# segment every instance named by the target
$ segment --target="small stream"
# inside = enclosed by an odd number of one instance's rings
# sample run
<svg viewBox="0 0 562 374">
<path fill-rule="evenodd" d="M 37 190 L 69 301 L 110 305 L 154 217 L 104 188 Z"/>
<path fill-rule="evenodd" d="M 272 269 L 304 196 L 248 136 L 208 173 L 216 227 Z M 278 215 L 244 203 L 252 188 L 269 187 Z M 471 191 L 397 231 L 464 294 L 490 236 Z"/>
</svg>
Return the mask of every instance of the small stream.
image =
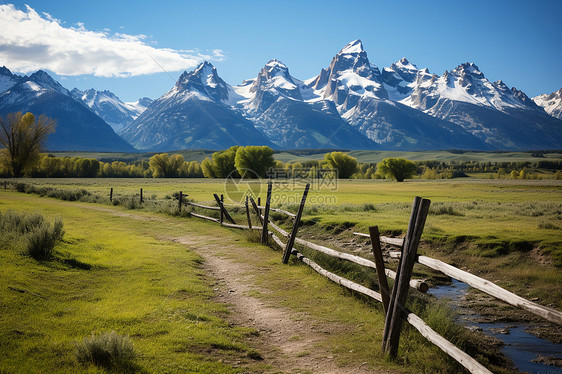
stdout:
<svg viewBox="0 0 562 374">
<path fill-rule="evenodd" d="M 462 312 L 467 309 L 460 304 L 469 287 L 467 284 L 453 279 L 451 285 L 439 286 L 431 289 L 427 292 L 439 298 L 445 298 L 450 299 L 458 314 L 459 321 L 465 325 L 480 328 L 485 334 L 493 336 L 503 341 L 505 345 L 501 348 L 502 353 L 511 359 L 520 372 L 558 374 L 562 374 L 562 367 L 551 366 L 541 363 L 532 362 L 538 355 L 562 358 L 562 344 L 553 343 L 535 336 L 526 332 L 526 330 L 529 326 L 525 324 L 505 323 L 480 323 L 473 321 L 479 316 L 473 312 L 467 313 Z M 508 334 L 501 332 L 509 331 Z"/>
</svg>

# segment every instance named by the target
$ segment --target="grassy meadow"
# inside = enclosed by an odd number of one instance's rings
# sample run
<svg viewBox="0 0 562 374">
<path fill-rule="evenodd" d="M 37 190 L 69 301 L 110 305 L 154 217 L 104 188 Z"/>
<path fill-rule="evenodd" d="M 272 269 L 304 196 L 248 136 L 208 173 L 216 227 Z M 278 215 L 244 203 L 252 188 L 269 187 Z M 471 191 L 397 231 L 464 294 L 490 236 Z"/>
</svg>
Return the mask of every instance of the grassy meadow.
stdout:
<svg viewBox="0 0 562 374">
<path fill-rule="evenodd" d="M 309 227 L 315 227 L 349 241 L 353 231 L 367 232 L 368 226 L 377 225 L 381 233 L 392 236 L 404 235 L 407 227 L 412 202 L 415 195 L 430 199 L 432 204 L 423 237 L 428 244 L 419 250 L 424 254 L 440 258 L 461 267 L 472 269 L 524 296 L 537 297 L 562 309 L 562 278 L 559 271 L 562 266 L 562 182 L 554 180 L 509 180 L 460 178 L 451 180 L 411 180 L 401 183 L 385 180 L 338 180 L 337 185 L 312 186 L 302 220 Z M 161 201 L 174 207 L 173 195 L 180 191 L 193 201 L 214 204 L 212 193 L 225 194 L 225 203 L 234 203 L 229 196 L 239 200 L 241 193 L 233 193 L 233 187 L 221 180 L 203 179 L 106 179 L 22 179 L 22 182 L 40 186 L 72 190 L 83 188 L 108 202 L 109 190 L 113 186 L 115 199 L 123 201 L 137 201 L 141 186 L 148 205 Z M 296 211 L 303 188 L 303 184 L 289 185 L 280 182 L 273 182 L 272 206 Z M 250 187 L 265 202 L 266 184 L 255 182 L 236 186 L 241 192 Z"/>
<path fill-rule="evenodd" d="M 29 372 L 40 366 L 58 372 L 98 372 L 98 367 L 80 365 L 75 356 L 76 343 L 93 334 L 111 331 L 130 336 L 138 355 L 131 370 L 141 372 L 269 372 L 272 368 L 254 359 L 261 353 L 251 340 L 258 333 L 250 328 L 229 325 L 229 308 L 213 297 L 213 282 L 204 271 L 201 257 L 194 251 L 169 239 L 178 236 L 197 238 L 207 246 L 220 246 L 223 256 L 254 266 L 252 273 L 259 285 L 268 288 L 253 295 L 271 303 L 309 314 L 319 323 L 337 323 L 345 327 L 324 342 L 323 347 L 334 354 L 341 366 L 359 361 L 368 363 L 370 367 L 421 372 L 456 372 L 459 367 L 410 329 L 405 329 L 398 362 L 390 362 L 379 355 L 382 324 L 380 305 L 357 298 L 294 261 L 289 268 L 280 264 L 279 253 L 249 241 L 245 234 L 193 218 L 163 216 L 156 207 L 165 205 L 171 213 L 177 204 L 174 195 L 181 191 L 191 200 L 214 205 L 212 193 L 225 194 L 225 203 L 232 204 L 242 195 L 221 180 L 203 179 L 24 179 L 12 181 L 64 191 L 86 190 L 83 200 L 98 203 L 70 202 L 0 189 L 0 210 L 39 211 L 49 219 L 61 215 L 66 233 L 53 258 L 42 262 L 24 255 L 21 250 L 5 243 L 0 251 L 1 262 L 0 275 L 7 286 L 0 289 L 3 312 L 0 318 L 0 372 Z M 463 178 L 450 180 L 411 180 L 401 183 L 383 180 L 339 180 L 337 185 L 312 185 L 303 217 L 302 234 L 333 247 L 344 241 L 360 240 L 352 235 L 353 231 L 367 232 L 369 226 L 378 225 L 381 233 L 393 236 L 405 235 L 414 195 L 429 198 L 432 202 L 420 251 L 491 280 L 526 298 L 535 298 L 542 304 L 562 309 L 562 182 L 554 180 L 504 180 Z M 303 184 L 291 185 L 275 182 L 273 186 L 273 206 L 295 211 L 303 189 Z M 486 355 L 485 348 L 472 346 L 472 353 L 500 373 L 502 365 Z M 249 188 L 265 201 L 266 184 L 255 182 L 236 186 L 241 192 Z M 440 321 L 435 321 L 434 328 L 453 340 L 462 334 Z M 271 217 L 288 230 L 291 224 L 276 212 Z M 245 212 L 230 206 L 236 220 L 243 223 Z M 421 309 L 427 319 L 444 312 Z M 138 205 L 139 189 L 143 188 L 145 204 Z M 109 188 L 114 188 L 114 206 L 109 201 Z M 341 297 L 347 298 L 345 305 L 352 308 L 342 308 Z"/>
<path fill-rule="evenodd" d="M 357 297 L 293 260 L 289 266 L 281 264 L 280 253 L 247 240 L 245 233 L 219 227 L 215 224 L 204 221 L 85 202 L 72 202 L 9 191 L 0 190 L 0 211 L 40 212 L 48 221 L 59 217 L 64 223 L 65 236 L 51 258 L 40 260 L 26 256 L 17 242 L 0 242 L 0 275 L 3 285 L 0 289 L 0 373 L 54 372 L 61 373 L 90 372 L 194 372 L 203 373 L 276 372 L 275 368 L 262 364 L 260 348 L 253 342 L 260 333 L 252 328 L 229 323 L 229 307 L 214 296 L 216 281 L 205 272 L 203 261 L 194 248 L 213 248 L 222 257 L 250 265 L 249 274 L 261 288 L 251 296 L 303 315 L 322 331 L 325 325 L 335 326 L 318 347 L 332 356 L 339 365 L 363 364 L 370 368 L 394 372 L 458 372 L 459 366 L 410 328 L 405 328 L 398 361 L 389 361 L 380 355 L 383 320 L 381 305 Z M 91 336 L 111 331 L 130 338 L 137 356 L 129 365 L 110 369 L 77 362 L 77 345 Z M 482 346 L 471 346 L 472 354 L 501 372 L 505 372 Z M 434 321 L 433 327 L 452 340 L 459 339 L 458 331 L 442 321 Z M 435 319 L 435 309 L 419 312 L 428 320 Z M 173 238 L 189 238 L 190 245 L 179 245 Z M 311 355 L 309 351 L 298 352 L 299 358 Z M 290 338 L 295 341 L 306 338 L 296 335 Z"/>
</svg>

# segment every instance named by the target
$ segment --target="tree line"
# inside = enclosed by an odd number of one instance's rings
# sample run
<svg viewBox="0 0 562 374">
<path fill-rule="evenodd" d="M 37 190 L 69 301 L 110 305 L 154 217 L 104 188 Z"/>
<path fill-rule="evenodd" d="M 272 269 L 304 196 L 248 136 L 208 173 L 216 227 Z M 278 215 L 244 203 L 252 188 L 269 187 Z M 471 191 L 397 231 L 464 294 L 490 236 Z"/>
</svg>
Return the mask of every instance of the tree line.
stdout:
<svg viewBox="0 0 562 374">
<path fill-rule="evenodd" d="M 44 116 L 35 117 L 32 113 L 23 114 L 19 111 L 0 118 L 0 144 L 4 147 L 0 151 L 0 177 L 67 177 L 89 178 L 98 177 L 129 178 L 228 178 L 323 178 L 327 177 L 367 179 L 376 179 L 387 178 L 402 181 L 416 175 L 423 179 L 441 179 L 462 177 L 469 173 L 488 173 L 489 177 L 519 179 L 528 179 L 539 178 L 538 169 L 553 171 L 555 179 L 562 179 L 562 160 L 541 159 L 535 162 L 515 162 L 441 161 L 422 161 L 414 162 L 401 158 L 386 158 L 378 163 L 358 163 L 357 159 L 343 152 L 327 152 L 322 160 L 310 160 L 292 163 L 285 163 L 274 159 L 274 150 L 266 146 L 235 146 L 216 152 L 201 162 L 187 161 L 179 154 L 156 154 L 147 161 L 139 161 L 128 163 L 122 161 L 104 162 L 92 158 L 70 157 L 56 157 L 41 153 L 41 149 L 48 135 L 55 131 L 56 121 Z"/>
</svg>

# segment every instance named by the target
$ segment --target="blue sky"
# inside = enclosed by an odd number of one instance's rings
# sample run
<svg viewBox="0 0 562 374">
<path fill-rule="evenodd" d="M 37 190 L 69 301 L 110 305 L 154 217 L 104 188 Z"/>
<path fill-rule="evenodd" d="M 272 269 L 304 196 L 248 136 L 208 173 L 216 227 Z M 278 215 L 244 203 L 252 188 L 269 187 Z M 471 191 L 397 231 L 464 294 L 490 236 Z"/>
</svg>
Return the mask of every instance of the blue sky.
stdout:
<svg viewBox="0 0 562 374">
<path fill-rule="evenodd" d="M 358 38 L 362 40 L 371 62 L 382 68 L 405 56 L 420 68 L 428 67 L 431 73 L 441 74 L 466 61 L 475 62 L 490 81 L 501 79 L 509 86 L 515 86 L 531 96 L 554 91 L 562 88 L 562 47 L 560 27 L 562 12 L 562 1 L 432 1 L 428 0 L 408 1 L 186 1 L 40 1 L 11 2 L 0 1 L 0 5 L 13 4 L 16 10 L 28 12 L 26 4 L 47 22 L 58 23 L 62 29 L 71 29 L 92 38 L 93 42 L 71 41 L 61 29 L 51 36 L 43 35 L 53 31 L 28 31 L 27 45 L 40 34 L 51 43 L 49 55 L 45 57 L 45 48 L 36 47 L 23 51 L 13 39 L 23 37 L 0 21 L 0 63 L 15 72 L 42 67 L 54 73 L 65 87 L 109 89 L 126 101 L 132 101 L 142 96 L 157 98 L 172 87 L 183 68 L 190 70 L 199 60 L 210 59 L 223 79 L 233 85 L 254 77 L 269 59 L 278 58 L 288 66 L 292 75 L 300 79 L 306 79 L 316 75 L 347 42 Z M 132 55 L 114 57 L 111 48 L 121 49 L 120 43 L 104 43 L 103 34 L 108 39 L 133 39 Z M 97 46 L 85 51 L 81 47 L 99 42 L 104 53 L 96 53 Z M 99 32 L 93 37 L 90 32 Z"/>
</svg>

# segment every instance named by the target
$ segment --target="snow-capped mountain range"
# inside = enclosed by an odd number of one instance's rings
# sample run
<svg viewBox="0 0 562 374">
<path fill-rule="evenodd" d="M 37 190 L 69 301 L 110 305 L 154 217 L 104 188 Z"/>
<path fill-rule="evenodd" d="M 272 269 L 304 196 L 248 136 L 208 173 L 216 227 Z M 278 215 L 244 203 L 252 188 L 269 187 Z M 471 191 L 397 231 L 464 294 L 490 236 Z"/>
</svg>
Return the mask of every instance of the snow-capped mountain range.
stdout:
<svg viewBox="0 0 562 374">
<path fill-rule="evenodd" d="M 187 148 L 223 149 L 231 145 L 266 144 L 279 149 L 324 148 L 409 150 L 450 149 L 499 150 L 559 149 L 562 142 L 562 90 L 530 99 L 525 93 L 500 81 L 490 82 L 474 63 L 464 63 L 440 76 L 430 73 L 428 68 L 420 69 L 405 58 L 381 69 L 370 61 L 359 39 L 344 46 L 318 75 L 306 80 L 299 80 L 291 75 L 287 66 L 277 59 L 270 60 L 255 77 L 233 87 L 225 82 L 211 63 L 204 62 L 191 72 L 184 72 L 169 91 L 156 100 L 142 99 L 135 103 L 124 103 L 110 91 L 80 90 L 75 89 L 70 92 L 41 71 L 27 77 L 17 77 L 4 68 L 0 69 L 0 111 L 4 102 L 16 103 L 20 100 L 14 87 L 27 80 L 28 89 L 35 92 L 44 90 L 73 98 L 108 123 L 125 139 L 139 149 L 165 151 Z"/>
<path fill-rule="evenodd" d="M 18 76 L 11 73 L 7 68 L 3 67 L 0 71 L 0 114 L 4 115 L 13 112 L 20 111 L 24 112 L 28 111 L 38 115 L 43 114 L 55 119 L 57 123 L 56 132 L 47 139 L 46 147 L 50 150 L 77 150 L 100 151 L 134 151 L 135 149 L 123 139 L 115 133 L 109 125 L 88 107 L 73 98 L 68 90 L 42 70 L 37 71 L 29 76 Z"/>
<path fill-rule="evenodd" d="M 303 81 L 292 76 L 287 66 L 277 59 L 270 60 L 253 79 L 249 79 L 236 86 L 231 86 L 222 80 L 213 66 L 206 62 L 190 73 L 184 73 L 174 88 L 150 105 L 145 113 L 123 130 L 122 135 L 134 145 L 140 148 L 157 149 L 165 144 L 167 133 L 183 134 L 193 124 L 186 126 L 190 119 L 201 117 L 195 102 L 211 105 L 222 114 L 222 125 L 228 125 L 226 113 L 240 121 L 240 115 L 269 138 L 277 148 L 332 148 L 409 150 L 461 148 L 466 149 L 527 149 L 558 148 L 562 139 L 562 122 L 550 116 L 522 92 L 514 88 L 510 89 L 502 82 L 489 82 L 475 64 L 465 63 L 439 77 L 426 69 L 419 69 L 405 58 L 381 70 L 370 62 L 360 39 L 347 44 L 317 76 Z M 183 147 L 193 147 L 204 142 L 205 134 L 199 133 L 198 137 L 184 137 Z M 181 136 L 177 136 L 173 147 L 182 147 Z M 192 114 L 185 104 L 187 100 L 197 110 Z"/>
</svg>

